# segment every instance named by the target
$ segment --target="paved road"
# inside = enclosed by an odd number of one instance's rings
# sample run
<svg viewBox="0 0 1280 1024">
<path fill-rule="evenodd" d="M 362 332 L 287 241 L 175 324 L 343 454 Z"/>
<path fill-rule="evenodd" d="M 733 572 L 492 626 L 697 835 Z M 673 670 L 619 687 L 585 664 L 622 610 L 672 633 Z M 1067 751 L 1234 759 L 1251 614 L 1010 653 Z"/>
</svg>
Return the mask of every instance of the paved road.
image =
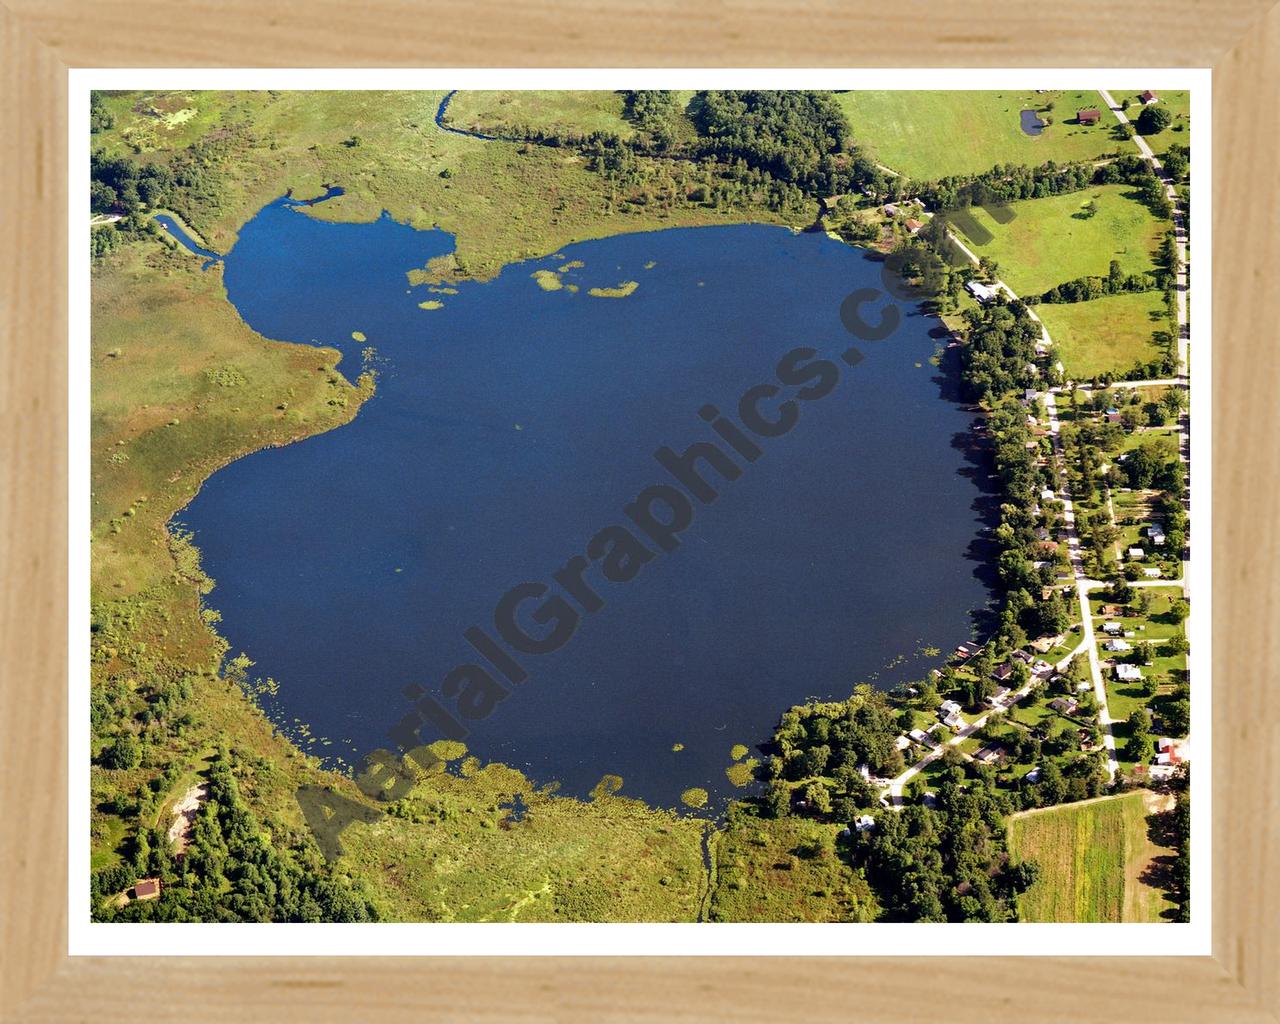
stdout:
<svg viewBox="0 0 1280 1024">
<path fill-rule="evenodd" d="M 1188 278 L 1187 267 L 1187 236 L 1185 215 L 1174 183 L 1165 171 L 1143 136 L 1135 134 L 1133 139 L 1139 151 L 1164 182 L 1167 195 L 1173 207 L 1174 235 L 1178 261 L 1175 284 L 1175 299 L 1178 329 L 1178 354 L 1179 376 L 1185 380 L 1188 376 L 1188 359 L 1189 337 L 1187 310 Z M 1129 118 L 1106 90 L 1099 90 L 1103 100 L 1121 124 L 1129 124 Z"/>
</svg>

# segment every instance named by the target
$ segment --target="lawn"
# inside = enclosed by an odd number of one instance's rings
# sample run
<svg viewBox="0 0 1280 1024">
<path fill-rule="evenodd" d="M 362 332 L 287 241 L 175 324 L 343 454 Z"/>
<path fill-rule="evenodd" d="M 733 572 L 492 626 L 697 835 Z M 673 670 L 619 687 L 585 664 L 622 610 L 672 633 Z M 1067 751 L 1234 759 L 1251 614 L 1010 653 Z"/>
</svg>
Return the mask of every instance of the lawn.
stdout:
<svg viewBox="0 0 1280 1024">
<path fill-rule="evenodd" d="M 1154 859 L 1170 852 L 1154 844 L 1148 834 L 1146 793 L 1135 792 L 1079 804 L 1062 806 L 1015 815 L 1010 818 L 1009 841 L 1011 853 L 1017 858 L 1035 861 L 1041 868 L 1041 878 L 1018 900 L 1020 919 L 1032 922 L 1157 922 L 1169 904 L 1160 889 L 1142 881 Z"/>
<path fill-rule="evenodd" d="M 1152 256 L 1165 223 L 1157 220 L 1126 185 L 1106 185 L 1044 198 L 1014 202 L 1007 208 L 1014 216 L 1007 224 L 998 223 L 979 207 L 972 208 L 974 219 L 993 236 L 984 244 L 969 240 L 975 254 L 997 260 L 1001 277 L 1018 295 L 1035 296 L 1058 284 L 1084 276 L 1107 276 L 1111 260 L 1117 260 L 1126 274 L 1153 270 Z"/>
<path fill-rule="evenodd" d="M 1104 107 L 1098 92 L 1038 92 L 1028 91 L 850 91 L 836 95 L 851 123 L 855 141 L 887 167 L 918 180 L 984 172 L 999 164 L 1039 165 L 1051 159 L 1057 162 L 1092 159 L 1126 146 L 1112 135 L 1115 119 L 1108 114 L 1095 126 L 1073 124 L 1076 109 Z M 1053 121 L 1040 136 L 1030 136 L 1021 131 L 1020 112 L 1024 107 L 1041 109 L 1053 102 Z"/>
<path fill-rule="evenodd" d="M 1105 373 L 1121 373 L 1129 370 L 1138 362 L 1146 363 L 1163 353 L 1153 339 L 1154 332 L 1169 328 L 1161 293 L 1153 291 L 1108 296 L 1081 303 L 1037 305 L 1036 312 L 1054 341 L 1056 358 L 1061 361 L 1068 379 L 1089 379 Z"/>
<path fill-rule="evenodd" d="M 1156 155 L 1163 154 L 1173 143 L 1190 146 L 1190 92 L 1185 91 L 1157 91 L 1159 103 L 1168 109 L 1173 118 L 1170 127 L 1157 135 L 1144 137 Z M 1136 120 L 1143 107 L 1137 95 L 1142 90 L 1107 90 L 1118 104 L 1127 99 L 1131 102 L 1125 113 L 1130 120 Z"/>
</svg>

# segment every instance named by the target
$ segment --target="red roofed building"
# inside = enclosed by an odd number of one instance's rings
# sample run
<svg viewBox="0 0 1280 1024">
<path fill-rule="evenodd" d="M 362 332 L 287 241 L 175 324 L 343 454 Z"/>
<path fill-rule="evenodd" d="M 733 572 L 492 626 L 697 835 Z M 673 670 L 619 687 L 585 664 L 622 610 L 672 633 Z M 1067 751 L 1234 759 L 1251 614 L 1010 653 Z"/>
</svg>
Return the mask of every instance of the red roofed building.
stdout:
<svg viewBox="0 0 1280 1024">
<path fill-rule="evenodd" d="M 1093 108 L 1077 111 L 1077 121 L 1081 124 L 1095 124 L 1099 122 L 1101 115 L 1099 110 Z"/>
</svg>

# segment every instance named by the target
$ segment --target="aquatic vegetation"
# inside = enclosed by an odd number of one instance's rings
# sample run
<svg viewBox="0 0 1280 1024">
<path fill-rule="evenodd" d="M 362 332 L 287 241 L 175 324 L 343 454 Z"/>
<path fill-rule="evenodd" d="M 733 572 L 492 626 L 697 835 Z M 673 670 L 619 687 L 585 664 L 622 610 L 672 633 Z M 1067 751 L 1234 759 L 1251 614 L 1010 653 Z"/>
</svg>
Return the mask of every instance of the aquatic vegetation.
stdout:
<svg viewBox="0 0 1280 1024">
<path fill-rule="evenodd" d="M 418 304 L 418 308 L 425 310 L 436 310 L 444 307 L 444 303 L 437 300 L 428 300 Z"/>
<path fill-rule="evenodd" d="M 580 269 L 585 267 L 585 263 L 580 260 L 572 260 L 564 263 L 558 270 L 562 273 L 574 269 Z"/>
<path fill-rule="evenodd" d="M 351 338 L 356 341 L 362 343 L 367 340 L 365 335 L 359 331 L 353 331 L 351 334 Z"/>
<path fill-rule="evenodd" d="M 730 754 L 733 761 L 741 761 L 749 752 L 749 748 L 743 744 L 739 743 L 732 746 Z"/>
<path fill-rule="evenodd" d="M 685 750 L 685 745 L 679 742 L 675 742 L 672 747 L 672 752 L 679 752 Z"/>
<path fill-rule="evenodd" d="M 631 295 L 639 286 L 639 282 L 633 281 L 625 281 L 614 287 L 598 287 L 589 289 L 588 294 L 595 297 L 622 298 Z"/>
<path fill-rule="evenodd" d="M 464 743 L 452 740 L 442 739 L 429 744 L 428 748 L 433 755 L 442 761 L 449 762 L 463 758 L 467 752 L 467 748 Z"/>
<path fill-rule="evenodd" d="M 643 269 L 647 270 L 652 269 L 657 265 L 657 261 L 651 260 L 644 263 Z"/>
<path fill-rule="evenodd" d="M 709 796 L 705 789 L 697 787 L 692 787 L 683 791 L 681 795 L 681 801 L 687 806 L 691 808 L 701 808 L 707 803 Z"/>
<path fill-rule="evenodd" d="M 458 289 L 453 287 L 445 286 L 430 286 L 427 290 L 433 293 L 452 295 L 458 294 Z"/>
<path fill-rule="evenodd" d="M 592 790 L 590 795 L 592 800 L 597 800 L 611 796 L 616 793 L 622 788 L 624 780 L 619 775 L 606 774 Z"/>
<path fill-rule="evenodd" d="M 557 291 L 564 286 L 557 272 L 543 269 L 534 271 L 530 276 L 536 281 L 539 287 L 548 292 Z"/>
<path fill-rule="evenodd" d="M 758 760 L 753 757 L 746 760 L 726 767 L 725 774 L 730 783 L 736 787 L 745 787 L 755 778 L 755 771 L 759 764 Z"/>
</svg>

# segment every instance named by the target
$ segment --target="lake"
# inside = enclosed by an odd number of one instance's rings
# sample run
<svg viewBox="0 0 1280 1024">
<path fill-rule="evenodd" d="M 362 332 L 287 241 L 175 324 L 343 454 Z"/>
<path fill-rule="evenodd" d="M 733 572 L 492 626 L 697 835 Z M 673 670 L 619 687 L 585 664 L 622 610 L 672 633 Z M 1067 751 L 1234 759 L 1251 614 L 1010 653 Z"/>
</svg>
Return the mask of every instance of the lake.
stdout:
<svg viewBox="0 0 1280 1024">
<path fill-rule="evenodd" d="M 972 417 L 944 396 L 930 331 L 939 323 L 902 304 L 903 323 L 886 341 L 858 343 L 866 358 L 851 368 L 838 358 L 853 341 L 838 316 L 842 300 L 855 287 L 879 287 L 880 264 L 827 236 L 760 225 L 679 229 L 590 240 L 448 293 L 410 286 L 405 272 L 453 249 L 453 237 L 383 219 L 367 224 L 322 223 L 281 198 L 247 222 L 223 264 L 228 297 L 251 328 L 270 338 L 333 346 L 345 353 L 339 368 L 354 380 L 372 348 L 378 390 L 349 425 L 286 447 L 256 452 L 215 473 L 177 520 L 193 530 L 233 654 L 244 651 L 280 689 L 264 706 L 281 729 L 297 737 L 296 718 L 332 743 L 302 743 L 313 754 L 348 759 L 390 743 L 386 734 L 411 708 L 403 688 L 415 683 L 453 709 L 440 684 L 456 665 L 480 661 L 462 633 L 474 625 L 496 640 L 495 605 L 517 583 L 538 582 L 564 594 L 552 576 L 607 526 L 631 523 L 622 510 L 650 485 L 675 483 L 654 452 L 719 439 L 698 411 L 711 404 L 736 420 L 740 395 L 767 381 L 788 351 L 807 345 L 839 367 L 839 383 L 822 399 L 798 400 L 793 386 L 758 406 L 771 417 L 789 395 L 801 418 L 784 437 L 756 438 L 763 453 L 730 482 L 701 465 L 719 496 L 709 504 L 689 500 L 695 515 L 667 553 L 657 546 L 633 580 L 610 583 L 594 564 L 582 575 L 604 605 L 588 614 L 567 595 L 559 603 L 580 618 L 573 636 L 552 654 L 514 653 L 528 677 L 489 716 L 469 724 L 468 750 L 581 796 L 608 773 L 623 777 L 622 793 L 673 807 L 686 787 L 708 788 L 713 811 L 735 792 L 724 777 L 732 745 L 764 742 L 784 709 L 812 697 L 845 697 L 860 680 L 887 688 L 941 663 L 917 652 L 965 640 L 989 595 L 979 548 L 986 476 L 962 442 Z M 532 622 L 540 601 L 528 601 L 516 617 L 532 635 L 555 624 Z M 588 294 L 638 281 L 625 298 Z"/>
</svg>

